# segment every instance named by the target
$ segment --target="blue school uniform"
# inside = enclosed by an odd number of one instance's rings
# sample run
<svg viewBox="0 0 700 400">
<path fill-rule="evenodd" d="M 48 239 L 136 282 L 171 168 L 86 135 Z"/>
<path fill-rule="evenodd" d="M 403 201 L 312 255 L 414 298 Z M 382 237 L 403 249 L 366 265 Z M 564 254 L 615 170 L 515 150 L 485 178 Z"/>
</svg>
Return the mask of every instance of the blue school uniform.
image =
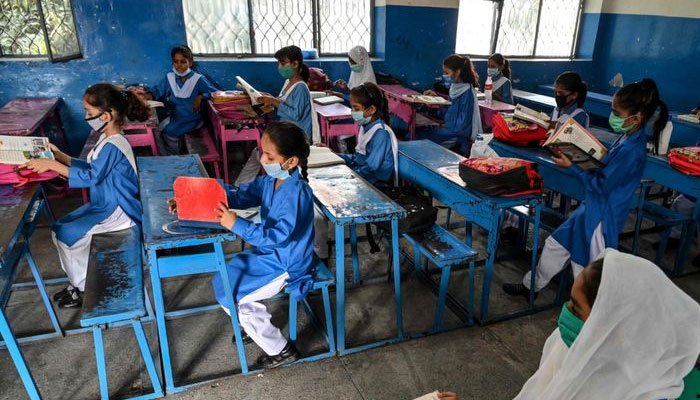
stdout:
<svg viewBox="0 0 700 400">
<path fill-rule="evenodd" d="M 138 179 L 134 168 L 125 154 L 113 142 L 107 142 L 98 154 L 96 158 L 89 163 L 78 159 L 72 159 L 69 168 L 68 184 L 70 188 L 89 188 L 90 201 L 77 209 L 56 221 L 52 229 L 56 233 L 56 238 L 70 247 L 83 237 L 91 228 L 100 223 L 113 214 L 117 207 L 121 208 L 133 222 L 140 225 L 142 212 L 139 194 Z M 108 139 L 111 140 L 122 140 L 126 142 L 125 137 Z M 100 140 L 109 140 L 103 136 Z M 95 148 L 101 145 L 99 141 Z"/>
<path fill-rule="evenodd" d="M 556 129 L 567 120 L 573 116 L 573 119 L 585 128 L 589 128 L 589 117 L 587 113 L 582 108 L 578 112 L 579 108 L 577 104 L 578 103 L 574 103 L 568 107 L 564 108 L 563 110 L 556 106 L 552 114 L 552 120 L 555 121 L 556 119 Z"/>
<path fill-rule="evenodd" d="M 379 119 L 363 127 L 367 131 L 378 125 L 378 129 L 374 134 L 366 146 L 366 154 L 355 153 L 353 154 L 338 154 L 345 160 L 346 164 L 362 177 L 372 184 L 380 182 L 385 183 L 391 183 L 392 181 L 395 168 L 394 161 L 394 155 L 392 145 L 391 134 L 387 129 L 383 121 Z"/>
<path fill-rule="evenodd" d="M 193 130 L 202 122 L 200 111 L 195 112 L 192 110 L 194 101 L 201 94 L 205 99 L 209 99 L 212 93 L 218 90 L 201 74 L 192 71 L 186 75 L 187 79 L 183 82 L 183 80 L 172 72 L 167 73 L 165 78 L 156 86 L 150 89 L 150 91 L 154 99 L 170 101 L 174 107 L 169 110 L 169 122 L 163 127 L 163 132 L 171 137 L 178 138 Z"/>
<path fill-rule="evenodd" d="M 494 85 L 493 94 L 501 97 L 501 101 L 509 104 L 513 104 L 512 89 L 512 85 L 511 80 L 503 76 L 504 75 L 500 72 L 492 77 L 492 80 Z M 496 88 L 496 84 L 502 79 L 504 80 L 500 86 Z"/>
<path fill-rule="evenodd" d="M 572 261 L 585 267 L 591 261 L 589 251 L 594 230 L 601 223 L 606 247 L 617 248 L 619 236 L 629 214 L 633 196 L 642 179 L 646 160 L 646 144 L 649 140 L 652 123 L 647 123 L 645 128 L 629 136 L 621 135 L 601 160 L 606 166 L 600 169 L 587 171 L 574 164 L 571 168 L 585 185 L 586 191 L 585 199 L 566 221 L 552 234 L 555 240 L 570 252 Z"/>
<path fill-rule="evenodd" d="M 463 154 L 467 154 L 470 147 L 470 143 L 472 136 L 480 132 L 472 132 L 475 104 L 475 98 L 471 84 L 461 84 L 469 87 L 455 96 L 450 95 L 451 104 L 444 113 L 444 126 L 437 128 L 430 128 L 422 130 L 418 134 L 419 137 L 428 139 L 447 148 L 451 148 L 458 144 L 460 150 Z M 475 118 L 481 118 L 477 114 Z"/>
<path fill-rule="evenodd" d="M 316 116 L 311 103 L 311 94 L 306 84 L 302 81 L 295 84 L 280 93 L 280 104 L 277 110 L 277 115 L 280 120 L 294 122 L 303 129 L 309 142 L 312 142 L 313 128 L 313 118 Z"/>
<path fill-rule="evenodd" d="M 260 206 L 261 223 L 257 224 L 238 217 L 231 230 L 254 248 L 237 254 L 226 268 L 233 290 L 233 297 L 238 301 L 286 272 L 290 274 L 287 283 L 296 298 L 303 298 L 313 286 L 313 273 L 312 268 L 314 231 L 313 226 L 314 211 L 312 191 L 297 169 L 275 190 L 275 178 L 264 176 L 257 177 L 254 181 L 240 185 L 240 187 L 228 186 L 227 191 L 229 207 L 243 209 Z M 230 310 L 232 306 L 226 302 L 221 276 L 217 273 L 212 281 L 215 295 L 219 303 Z"/>
</svg>

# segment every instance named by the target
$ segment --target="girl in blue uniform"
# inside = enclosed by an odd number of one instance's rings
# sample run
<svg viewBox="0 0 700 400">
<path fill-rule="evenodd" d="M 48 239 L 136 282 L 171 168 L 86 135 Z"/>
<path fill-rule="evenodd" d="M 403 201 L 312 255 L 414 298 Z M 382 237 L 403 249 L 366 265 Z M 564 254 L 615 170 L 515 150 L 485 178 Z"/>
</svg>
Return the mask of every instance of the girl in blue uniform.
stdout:
<svg viewBox="0 0 700 400">
<path fill-rule="evenodd" d="M 118 231 L 141 223 L 142 210 L 139 196 L 136 164 L 132 150 L 121 129 L 124 118 L 141 121 L 148 119 L 151 111 L 134 93 L 119 90 L 111 84 L 101 83 L 88 88 L 83 98 L 83 106 L 86 112 L 85 119 L 92 129 L 101 133 L 98 142 L 88 155 L 86 161 L 72 158 L 52 146 L 56 160 L 37 159 L 29 162 L 24 166 L 36 172 L 54 171 L 68 178 L 69 188 L 90 188 L 90 201 L 57 221 L 53 227 L 52 238 L 57 248 L 61 265 L 68 277 L 70 285 L 53 296 L 61 308 L 81 306 L 89 257 L 91 238 L 94 234 Z"/>
<path fill-rule="evenodd" d="M 451 103 L 444 115 L 444 123 L 442 127 L 424 129 L 416 133 L 419 137 L 426 138 L 447 148 L 453 149 L 464 155 L 469 155 L 472 141 L 478 133 L 482 133 L 482 128 L 477 98 L 478 76 L 469 57 L 454 55 L 447 57 L 443 62 L 443 79 L 449 87 L 449 95 Z M 435 92 L 428 90 L 425 94 L 435 96 Z"/>
<path fill-rule="evenodd" d="M 488 59 L 488 66 L 487 73 L 492 79 L 493 85 L 492 90 L 493 98 L 504 103 L 513 104 L 511 77 L 512 72 L 511 71 L 509 60 L 499 53 L 493 53 Z"/>
<path fill-rule="evenodd" d="M 576 72 L 568 71 L 559 75 L 555 81 L 554 89 L 556 106 L 552 113 L 551 120 L 555 125 L 555 129 L 557 129 L 570 118 L 572 118 L 585 128 L 589 128 L 589 117 L 583 108 L 587 95 L 587 85 Z"/>
<path fill-rule="evenodd" d="M 221 204 L 219 211 L 221 224 L 232 231 L 253 248 L 236 255 L 228 266 L 228 275 L 233 288 L 233 297 L 237 300 L 240 323 L 245 333 L 244 342 L 252 340 L 265 351 L 266 355 L 258 363 L 266 368 L 272 368 L 298 359 L 298 351 L 270 321 L 271 316 L 261 301 L 273 297 L 289 285 L 295 301 L 302 299 L 313 286 L 313 198 L 311 189 L 306 181 L 306 165 L 309 154 L 309 147 L 303 130 L 292 122 L 279 122 L 269 126 L 261 139 L 262 155 L 260 160 L 267 174 L 239 187 L 228 186 L 228 205 Z M 257 224 L 237 217 L 234 212 L 229 211 L 229 207 L 242 209 L 260 206 L 261 223 Z M 226 302 L 221 276 L 217 273 L 213 280 L 214 291 L 217 299 L 226 312 L 230 313 L 232 306 Z"/>
<path fill-rule="evenodd" d="M 617 248 L 619 235 L 627 218 L 634 193 L 641 180 L 646 160 L 646 145 L 650 139 L 657 147 L 660 134 L 667 122 L 668 112 L 666 105 L 661 101 L 655 82 L 649 78 L 623 87 L 615 94 L 609 119 L 610 127 L 621 135 L 601 160 L 606 166 L 596 170 L 584 170 L 574 164 L 564 155 L 555 156 L 554 160 L 559 166 L 572 169 L 586 187 L 586 198 L 571 215 L 545 242 L 536 272 L 534 291 L 539 291 L 570 262 L 575 276 L 579 274 L 584 266 L 599 257 L 605 248 Z M 529 297 L 531 276 L 529 272 L 520 284 L 504 284 L 503 290 L 510 295 Z"/>
<path fill-rule="evenodd" d="M 200 111 L 202 101 L 210 98 L 212 93 L 219 90 L 211 84 L 207 78 L 191 69 L 194 63 L 192 51 L 184 44 L 171 49 L 171 56 L 173 64 L 172 71 L 167 73 L 165 77 L 157 86 L 150 88 L 150 93 L 145 93 L 143 88 L 136 88 L 137 94 L 142 95 L 147 99 L 166 100 L 173 104 L 168 117 L 160 124 L 161 132 L 161 152 L 168 155 L 179 154 L 183 148 L 184 140 L 184 135 L 198 128 L 203 123 Z"/>
</svg>

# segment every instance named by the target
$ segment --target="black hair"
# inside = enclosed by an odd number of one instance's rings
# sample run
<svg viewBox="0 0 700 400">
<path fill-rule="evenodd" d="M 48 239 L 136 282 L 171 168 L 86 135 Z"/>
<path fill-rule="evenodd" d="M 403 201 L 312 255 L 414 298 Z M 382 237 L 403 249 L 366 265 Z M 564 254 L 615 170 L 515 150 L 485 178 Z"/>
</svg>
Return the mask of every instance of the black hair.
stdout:
<svg viewBox="0 0 700 400">
<path fill-rule="evenodd" d="M 356 102 L 360 104 L 366 109 L 372 106 L 376 108 L 375 116 L 384 121 L 387 126 L 390 122 L 390 118 L 388 106 L 388 102 L 380 88 L 375 84 L 371 82 L 367 82 L 351 89 L 350 95 Z"/>
<path fill-rule="evenodd" d="M 281 62 L 286 62 L 284 61 L 292 62 L 297 61 L 299 64 L 299 72 L 304 82 L 308 82 L 310 74 L 308 66 L 304 63 L 303 59 L 303 55 L 301 49 L 297 46 L 292 45 L 280 49 L 274 54 L 274 58 Z"/>
<path fill-rule="evenodd" d="M 151 110 L 140 98 L 130 91 L 121 89 L 109 83 L 99 83 L 89 87 L 85 92 L 84 97 L 87 103 L 95 107 L 104 112 L 110 112 L 114 111 L 116 122 L 121 126 L 125 118 L 135 121 L 145 121 L 151 116 Z"/>
<path fill-rule="evenodd" d="M 479 88 L 479 77 L 469 57 L 455 54 L 446 57 L 443 61 L 443 65 L 454 71 L 459 71 L 459 77 L 462 82 L 471 84 L 475 88 Z"/>
<path fill-rule="evenodd" d="M 654 122 L 652 138 L 654 153 L 658 153 L 659 140 L 661 132 L 667 124 L 669 114 L 667 106 L 660 98 L 660 94 L 654 80 L 647 78 L 622 87 L 615 95 L 615 99 L 618 106 L 631 114 L 641 113 L 643 120 L 642 127 L 652 118 L 657 109 L 660 111 L 658 117 Z"/>
<path fill-rule="evenodd" d="M 566 71 L 561 74 L 557 77 L 555 81 L 555 85 L 559 85 L 563 86 L 566 91 L 574 92 L 578 94 L 577 101 L 578 107 L 583 107 L 586 101 L 588 88 L 587 83 L 583 81 L 581 77 L 578 73 L 571 71 Z"/>
<path fill-rule="evenodd" d="M 583 291 L 590 306 L 592 307 L 597 297 L 597 296 L 601 282 L 604 262 L 604 257 L 594 261 L 586 267 L 587 273 L 584 278 L 583 283 Z"/>
<path fill-rule="evenodd" d="M 499 53 L 493 53 L 487 60 L 492 60 L 498 65 L 502 67 L 501 72 L 505 78 L 511 79 L 512 72 L 510 66 L 509 60 Z"/>
<path fill-rule="evenodd" d="M 192 50 L 187 45 L 183 44 L 175 47 L 171 49 L 171 58 L 174 58 L 175 55 L 178 54 L 182 55 L 185 58 L 190 61 L 191 64 L 194 64 L 194 60 Z"/>
<path fill-rule="evenodd" d="M 310 147 L 303 129 L 293 122 L 287 121 L 278 121 L 268 125 L 264 133 L 274 145 L 279 153 L 286 158 L 290 158 L 295 156 L 299 157 L 302 177 L 306 180 L 308 179 L 307 168 L 310 151 Z"/>
</svg>

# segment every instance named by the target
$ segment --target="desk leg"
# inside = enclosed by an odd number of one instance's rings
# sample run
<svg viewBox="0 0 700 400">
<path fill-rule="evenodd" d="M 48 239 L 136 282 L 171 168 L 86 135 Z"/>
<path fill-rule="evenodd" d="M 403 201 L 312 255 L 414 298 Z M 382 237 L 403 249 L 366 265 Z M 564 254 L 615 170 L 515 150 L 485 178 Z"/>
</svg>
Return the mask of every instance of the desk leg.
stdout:
<svg viewBox="0 0 700 400">
<path fill-rule="evenodd" d="M 248 367 L 245 349 L 242 341 L 242 337 L 238 318 L 237 307 L 233 297 L 233 291 L 226 268 L 227 269 L 221 242 L 214 243 L 217 262 L 218 266 L 218 270 L 221 276 L 227 303 L 233 306 L 229 308 L 233 332 L 236 339 L 236 346 L 241 366 L 242 374 L 248 374 Z"/>
<path fill-rule="evenodd" d="M 415 140 L 416 122 L 416 112 L 412 105 L 411 121 L 408 123 L 409 133 L 410 140 Z"/>
<path fill-rule="evenodd" d="M 330 147 L 329 131 L 330 131 L 329 123 L 328 119 L 324 117 L 320 117 L 321 121 L 320 125 L 322 141 L 328 147 Z"/>
<path fill-rule="evenodd" d="M 533 232 L 532 257 L 531 262 L 531 277 L 530 288 L 535 288 L 536 269 L 538 260 L 539 232 L 540 217 L 541 207 L 541 203 L 537 202 L 535 205 L 534 223 Z M 531 308 L 534 307 L 534 300 L 535 291 L 530 289 L 529 300 L 529 304 Z"/>
<path fill-rule="evenodd" d="M 219 135 L 221 150 L 222 161 L 224 181 L 226 183 L 230 183 L 229 180 L 228 156 L 227 151 L 227 142 L 225 136 L 225 128 L 223 125 L 219 125 L 217 130 Z"/>
<path fill-rule="evenodd" d="M 681 274 L 688 257 L 688 253 L 690 246 L 694 239 L 697 227 L 697 222 L 700 218 L 700 202 L 696 201 L 693 211 L 692 220 L 690 223 L 684 236 L 687 239 L 682 241 L 679 251 L 676 257 L 676 262 L 674 268 L 673 275 L 677 276 Z"/>
<path fill-rule="evenodd" d="M 5 315 L 4 310 L 0 309 L 0 334 L 8 350 L 22 381 L 30 399 L 35 400 L 41 399 L 33 377 L 22 354 L 18 344 Z"/>
<path fill-rule="evenodd" d="M 359 260 L 357 245 L 357 236 L 356 225 L 350 225 L 349 229 L 350 233 L 351 251 L 352 262 L 353 270 L 353 284 L 359 284 L 361 279 Z"/>
<path fill-rule="evenodd" d="M 29 247 L 28 243 L 25 243 L 25 248 L 24 252 L 29 266 L 37 287 L 44 303 L 55 332 L 64 337 L 64 332 L 59 322 L 52 304 L 46 291 L 43 281 Z"/>
<path fill-rule="evenodd" d="M 157 147 L 154 129 L 151 127 L 147 127 L 147 132 L 149 136 L 149 143 L 151 150 L 153 156 L 158 156 L 159 154 Z"/>
<path fill-rule="evenodd" d="M 166 327 L 165 312 L 162 289 L 159 272 L 157 255 L 155 250 L 148 250 L 147 257 L 151 279 L 152 288 L 155 306 L 156 321 L 158 329 L 159 346 L 161 353 L 161 364 L 163 372 L 166 389 L 167 392 L 175 392 L 175 388 L 169 350 L 169 345 Z"/>
<path fill-rule="evenodd" d="M 482 292 L 481 309 L 481 313 L 480 317 L 482 322 L 488 320 L 488 313 L 490 293 L 490 286 L 493 275 L 494 266 L 497 250 L 497 246 L 500 234 L 500 213 L 494 210 L 488 229 L 489 232 L 486 250 L 487 254 L 484 267 L 484 279 Z"/>
<path fill-rule="evenodd" d="M 402 310 L 400 269 L 399 242 L 398 223 L 398 219 L 395 218 L 391 220 L 392 240 L 392 257 L 393 271 L 396 312 L 397 336 L 400 340 L 404 338 L 403 325 Z"/>
<path fill-rule="evenodd" d="M 340 225 L 335 225 L 336 271 L 336 315 L 337 347 L 338 353 L 342 354 L 345 349 L 345 284 L 344 269 L 345 265 L 344 260 L 344 226 Z"/>
</svg>

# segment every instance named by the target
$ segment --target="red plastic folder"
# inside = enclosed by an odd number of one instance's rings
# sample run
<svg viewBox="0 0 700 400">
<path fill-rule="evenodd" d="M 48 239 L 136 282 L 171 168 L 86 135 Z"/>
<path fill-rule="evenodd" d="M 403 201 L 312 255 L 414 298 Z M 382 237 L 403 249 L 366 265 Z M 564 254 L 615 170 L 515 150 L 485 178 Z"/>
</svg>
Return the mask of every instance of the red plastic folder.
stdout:
<svg viewBox="0 0 700 400">
<path fill-rule="evenodd" d="M 221 183 L 217 180 L 212 178 L 186 177 L 182 176 L 175 179 L 173 187 L 175 198 L 177 205 L 177 215 L 181 223 L 189 225 L 206 227 L 214 225 L 215 227 L 219 222 L 217 216 L 216 210 L 219 206 L 219 202 L 227 203 L 227 198 L 226 193 Z"/>
</svg>

